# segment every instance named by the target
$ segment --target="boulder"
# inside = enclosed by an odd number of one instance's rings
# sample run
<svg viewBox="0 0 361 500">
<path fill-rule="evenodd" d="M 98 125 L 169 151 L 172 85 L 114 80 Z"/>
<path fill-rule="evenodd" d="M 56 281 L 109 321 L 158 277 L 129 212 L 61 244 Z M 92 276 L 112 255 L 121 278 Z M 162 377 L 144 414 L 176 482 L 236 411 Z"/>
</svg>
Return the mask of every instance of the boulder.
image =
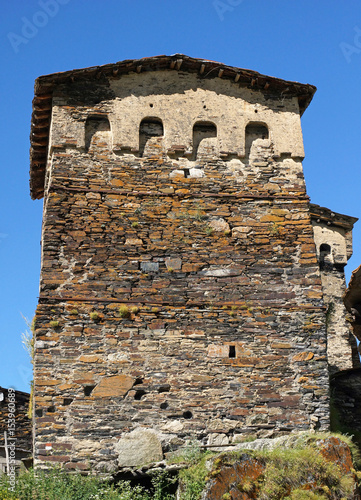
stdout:
<svg viewBox="0 0 361 500">
<path fill-rule="evenodd" d="M 138 428 L 121 438 L 116 445 L 115 449 L 118 454 L 118 463 L 119 467 L 140 467 L 153 462 L 158 462 L 163 459 L 163 455 L 161 443 L 156 433 L 150 429 L 142 428 Z"/>
</svg>

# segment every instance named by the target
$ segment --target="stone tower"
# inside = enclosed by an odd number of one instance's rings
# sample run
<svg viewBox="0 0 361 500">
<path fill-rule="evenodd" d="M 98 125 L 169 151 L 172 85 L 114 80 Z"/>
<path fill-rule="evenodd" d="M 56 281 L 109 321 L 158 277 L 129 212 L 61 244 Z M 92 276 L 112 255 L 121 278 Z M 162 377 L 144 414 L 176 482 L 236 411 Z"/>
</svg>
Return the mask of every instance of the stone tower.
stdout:
<svg viewBox="0 0 361 500">
<path fill-rule="evenodd" d="M 316 88 L 209 61 L 178 55 L 147 58 L 39 77 L 36 82 L 32 128 L 31 189 L 33 198 L 44 197 L 40 297 L 36 315 L 35 380 L 35 463 L 59 462 L 69 468 L 115 471 L 157 460 L 192 438 L 204 445 L 227 444 L 245 434 L 271 435 L 310 428 L 327 429 L 329 425 L 329 377 L 326 346 L 326 307 L 311 218 L 317 227 L 319 216 L 310 210 L 301 163 L 304 156 L 300 117 L 311 100 Z M 344 355 L 348 360 L 351 351 L 347 346 Z"/>
</svg>

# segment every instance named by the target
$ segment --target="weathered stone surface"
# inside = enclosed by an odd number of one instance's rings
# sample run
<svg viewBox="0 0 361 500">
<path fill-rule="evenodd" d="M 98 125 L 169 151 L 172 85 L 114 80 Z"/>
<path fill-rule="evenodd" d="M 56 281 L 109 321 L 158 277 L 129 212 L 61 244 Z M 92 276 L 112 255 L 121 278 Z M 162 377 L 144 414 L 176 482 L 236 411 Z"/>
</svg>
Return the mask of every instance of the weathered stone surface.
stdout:
<svg viewBox="0 0 361 500">
<path fill-rule="evenodd" d="M 163 458 L 162 446 L 155 432 L 149 429 L 143 428 L 138 428 L 121 438 L 115 446 L 115 450 L 118 454 L 118 463 L 119 467 L 135 467 L 162 460 Z"/>
<path fill-rule="evenodd" d="M 352 228 L 357 219 L 333 212 L 317 205 L 311 205 L 312 222 L 317 256 L 320 266 L 324 300 L 327 307 L 327 352 L 330 374 L 338 373 L 338 371 L 361 367 L 357 349 L 355 334 L 347 317 L 347 312 L 343 300 L 345 293 L 345 276 L 343 268 L 352 254 Z"/>
<path fill-rule="evenodd" d="M 182 267 L 182 259 L 178 258 L 174 258 L 168 257 L 166 258 L 165 259 L 165 264 L 168 270 L 172 270 L 177 271 L 181 269 Z"/>
<path fill-rule="evenodd" d="M 210 470 L 208 481 L 201 495 L 202 500 L 219 500 L 225 498 L 232 500 L 256 500 L 260 498 L 262 485 L 265 480 L 267 464 L 270 459 L 266 456 L 261 459 L 253 457 L 250 453 L 240 453 L 237 459 L 234 454 L 230 455 L 226 452 L 212 458 L 207 466 Z M 349 446 L 339 438 L 331 437 L 317 440 L 314 444 L 310 443 L 326 461 L 334 464 L 342 470 L 342 474 L 349 478 L 351 498 L 358 499 L 359 491 L 351 453 Z M 273 450 L 277 448 L 293 448 L 297 446 L 307 447 L 304 434 L 276 439 L 265 439 L 239 445 L 240 449 L 267 450 Z M 284 491 L 289 495 L 294 491 L 312 491 L 322 493 L 330 491 L 329 485 L 320 483 L 319 476 L 311 470 L 309 474 L 304 474 L 303 478 L 299 483 L 279 484 L 285 488 L 280 495 L 271 495 L 272 499 L 284 498 Z M 262 498 L 266 498 L 266 493 L 262 493 Z M 185 487 L 181 484 L 180 489 Z"/>
<path fill-rule="evenodd" d="M 15 447 L 15 456 L 16 460 L 21 460 L 21 458 L 28 457 L 32 450 L 32 422 L 28 415 L 29 407 L 29 394 L 24 392 L 0 387 L 0 424 L 2 431 L 0 435 L 0 445 L 1 449 L 0 456 L 0 461 L 4 462 L 5 458 L 4 443 L 4 431 L 7 431 L 7 438 L 9 446 Z M 21 462 L 17 462 L 18 467 Z"/>
<path fill-rule="evenodd" d="M 51 129 L 45 191 L 40 298 L 36 314 L 35 385 L 35 457 L 43 444 L 66 438 L 73 446 L 66 452 L 51 450 L 47 456 L 73 468 L 77 462 L 77 443 L 88 440 L 102 444 L 81 467 L 94 467 L 100 462 L 116 460 L 115 443 L 140 427 L 159 432 L 165 449 L 180 445 L 192 436 L 203 444 L 220 432 L 222 442 L 231 441 L 241 433 L 263 435 L 312 428 L 329 428 L 329 405 L 326 323 L 322 286 L 301 161 L 303 151 L 298 94 L 285 100 L 277 84 L 271 97 L 264 85 L 252 89 L 216 74 L 201 78 L 195 73 L 155 67 L 148 71 L 120 73 L 51 83 Z M 146 438 L 160 456 L 157 438 Z M 135 448 L 136 434 L 129 449 Z"/>
<path fill-rule="evenodd" d="M 263 472 L 265 467 L 261 462 L 245 454 L 242 459 L 229 466 L 221 466 L 217 473 L 215 478 L 209 481 L 201 496 L 202 500 L 221 500 L 227 493 L 230 500 L 240 500 L 257 499 L 259 488 L 250 488 L 250 492 L 240 491 L 239 485 L 242 485 L 246 483 L 255 482 L 259 479 Z"/>
<path fill-rule="evenodd" d="M 92 392 L 92 397 L 116 397 L 123 396 L 133 387 L 134 383 L 134 379 L 126 375 L 116 375 L 118 376 L 107 377 L 102 379 Z"/>
<path fill-rule="evenodd" d="M 140 267 L 143 272 L 158 272 L 159 270 L 159 264 L 155 262 L 142 262 Z"/>
<path fill-rule="evenodd" d="M 141 239 L 137 238 L 127 238 L 125 241 L 124 245 L 127 246 L 139 246 L 143 244 L 143 241 Z"/>
<path fill-rule="evenodd" d="M 228 223 L 222 218 L 218 218 L 220 219 L 216 219 L 210 220 L 209 225 L 210 227 L 214 229 L 214 231 L 220 231 L 225 232 L 230 231 L 230 227 Z"/>
</svg>

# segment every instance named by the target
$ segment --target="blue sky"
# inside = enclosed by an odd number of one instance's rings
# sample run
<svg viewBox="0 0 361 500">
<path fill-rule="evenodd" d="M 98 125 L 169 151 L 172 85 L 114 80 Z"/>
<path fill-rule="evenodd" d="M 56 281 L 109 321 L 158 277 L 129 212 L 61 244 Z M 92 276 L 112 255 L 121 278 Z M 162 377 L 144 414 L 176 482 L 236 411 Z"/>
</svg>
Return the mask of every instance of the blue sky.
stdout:
<svg viewBox="0 0 361 500">
<path fill-rule="evenodd" d="M 26 328 L 22 315 L 32 319 L 37 303 L 40 263 L 40 248 L 42 201 L 31 201 L 29 194 L 29 133 L 34 80 L 40 75 L 155 55 L 181 53 L 194 57 L 204 58 L 282 78 L 316 85 L 319 89 L 302 119 L 306 157 L 303 163 L 308 192 L 312 201 L 338 212 L 361 218 L 360 188 L 361 183 L 361 5 L 358 0 L 188 0 L 15 0 L 2 3 L 2 14 L 0 22 L 2 77 L 0 81 L 2 109 L 1 130 L 2 176 L 0 205 L 0 268 L 1 272 L 0 301 L 0 339 L 1 343 L 0 386 L 28 391 L 31 378 L 31 365 L 21 343 L 21 334 Z M 347 277 L 361 262 L 361 220 L 354 229 L 354 254 L 346 269 Z"/>
</svg>

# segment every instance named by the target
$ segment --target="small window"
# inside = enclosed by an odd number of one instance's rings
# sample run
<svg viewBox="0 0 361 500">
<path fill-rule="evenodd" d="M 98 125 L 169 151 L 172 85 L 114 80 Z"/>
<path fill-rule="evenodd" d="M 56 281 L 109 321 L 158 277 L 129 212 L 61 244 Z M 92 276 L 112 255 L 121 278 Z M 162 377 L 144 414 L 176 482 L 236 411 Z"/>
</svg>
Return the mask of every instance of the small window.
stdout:
<svg viewBox="0 0 361 500">
<path fill-rule="evenodd" d="M 161 119 L 154 117 L 149 117 L 142 120 L 140 124 L 139 131 L 139 153 L 140 157 L 146 156 L 155 152 L 159 152 L 159 147 L 157 151 L 153 151 L 155 146 L 159 145 L 159 138 L 163 137 L 164 133 L 163 124 Z"/>
<path fill-rule="evenodd" d="M 105 116 L 91 116 L 87 118 L 85 126 L 85 147 L 87 151 L 97 144 L 97 145 L 102 146 L 109 147 L 110 135 L 110 124 L 108 118 Z"/>
<path fill-rule="evenodd" d="M 332 266 L 332 254 L 331 250 L 332 250 L 330 245 L 325 243 L 320 245 L 319 254 L 319 258 L 320 268 L 322 269 L 328 266 Z"/>
<path fill-rule="evenodd" d="M 213 138 L 217 138 L 217 129 L 215 124 L 211 122 L 204 121 L 195 123 L 193 130 L 193 160 L 196 160 L 198 156 L 212 156 L 215 152 L 215 148 L 216 144 Z"/>
<path fill-rule="evenodd" d="M 328 244 L 321 244 L 320 247 L 320 255 L 327 255 L 331 253 L 331 246 Z"/>
<path fill-rule="evenodd" d="M 229 358 L 235 358 L 236 356 L 236 352 L 235 345 L 229 345 Z"/>
</svg>

